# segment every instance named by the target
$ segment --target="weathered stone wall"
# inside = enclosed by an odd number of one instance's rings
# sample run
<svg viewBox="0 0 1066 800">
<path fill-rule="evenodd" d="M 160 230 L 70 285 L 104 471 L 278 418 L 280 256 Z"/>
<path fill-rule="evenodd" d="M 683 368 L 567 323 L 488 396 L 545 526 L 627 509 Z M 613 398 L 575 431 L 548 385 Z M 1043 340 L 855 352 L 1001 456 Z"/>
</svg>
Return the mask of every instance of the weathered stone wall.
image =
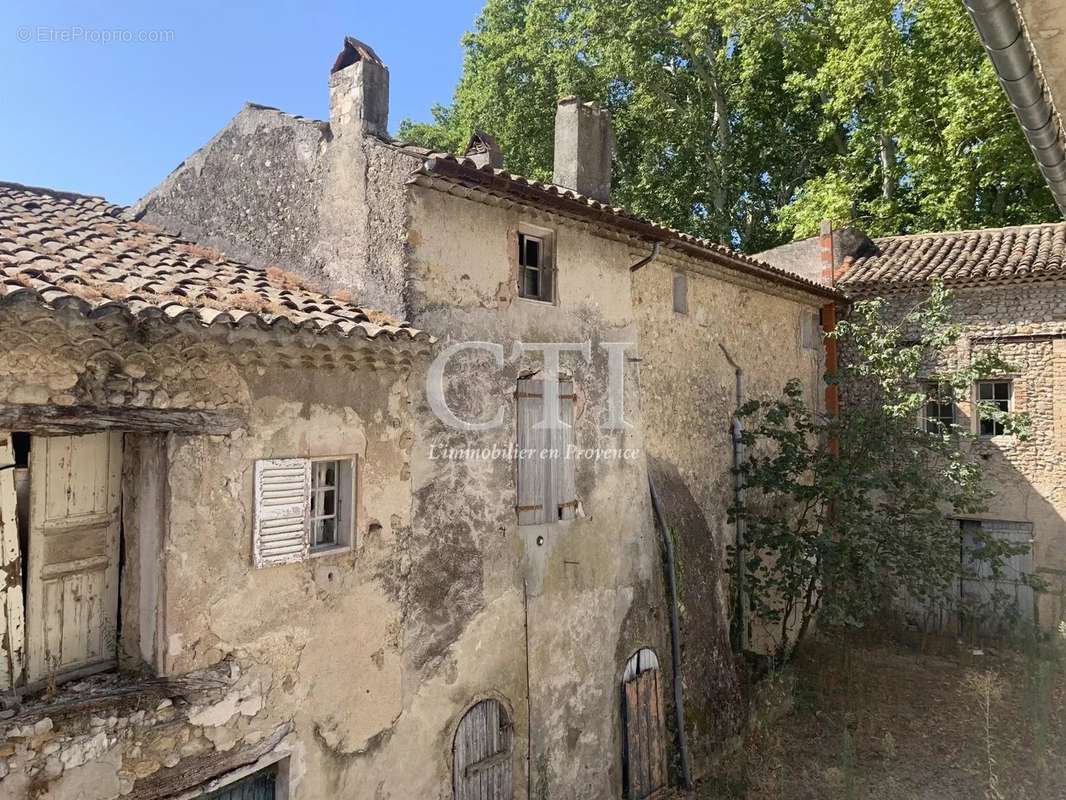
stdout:
<svg viewBox="0 0 1066 800">
<path fill-rule="evenodd" d="M 405 200 L 404 179 L 417 165 L 416 159 L 378 140 L 349 131 L 332 131 L 328 123 L 291 116 L 279 111 L 249 104 L 201 149 L 189 157 L 167 179 L 131 209 L 136 217 L 255 265 L 277 265 L 310 278 L 323 289 L 349 291 L 362 305 L 402 316 L 405 285 L 403 237 Z"/>
<path fill-rule="evenodd" d="M 1013 371 L 1000 377 L 1013 379 L 1015 410 L 1030 415 L 1029 439 L 1023 441 L 1011 436 L 982 437 L 973 447 L 983 462 L 987 487 L 993 494 L 983 515 L 984 519 L 1032 522 L 1034 539 L 1034 566 L 1042 578 L 1050 584 L 1051 592 L 1038 594 L 1038 612 L 1042 625 L 1055 625 L 1063 616 L 1062 590 L 1066 587 L 1066 460 L 1066 304 L 1062 284 L 1046 283 L 1028 286 L 1010 285 L 955 290 L 953 302 L 954 316 L 962 328 L 962 335 L 954 353 L 946 354 L 950 364 L 965 365 L 977 352 L 995 350 L 1011 365 Z M 889 313 L 901 313 L 921 298 L 921 292 L 902 292 L 887 296 Z M 976 412 L 972 403 L 961 403 L 959 421 L 977 432 Z"/>
<path fill-rule="evenodd" d="M 743 396 L 740 401 L 779 396 L 788 379 L 800 379 L 814 408 L 823 402 L 824 351 L 819 336 L 809 337 L 805 348 L 802 325 L 812 325 L 821 301 L 812 295 L 777 292 L 772 287 L 680 258 L 666 255 L 635 273 L 632 291 L 641 344 L 641 390 L 645 439 L 662 495 L 676 507 L 666 509 L 667 517 L 677 514 L 677 550 L 680 566 L 685 682 L 694 688 L 686 694 L 686 713 L 696 769 L 706 768 L 724 740 L 737 731 L 743 710 L 728 640 L 728 587 L 726 547 L 735 541 L 735 532 L 726 515 L 733 498 L 731 419 L 738 406 L 736 371 L 730 359 L 742 369 Z M 680 270 L 688 276 L 688 314 L 674 312 L 673 279 Z M 703 525 L 685 517 L 691 502 L 703 512 Z M 752 630 L 754 647 L 766 646 L 768 631 Z M 634 250 L 630 257 L 635 261 L 642 253 Z"/>
<path fill-rule="evenodd" d="M 292 797 L 371 796 L 390 769 L 368 767 L 404 711 L 403 607 L 394 590 L 403 566 L 399 554 L 411 531 L 410 450 L 413 440 L 407 369 L 399 362 L 372 369 L 369 362 L 390 360 L 388 343 L 344 342 L 334 348 L 363 354 L 351 366 L 267 333 L 227 341 L 227 332 L 180 330 L 167 325 L 127 326 L 120 318 L 91 320 L 26 306 L 4 312 L 0 335 L 19 344 L 0 355 L 0 398 L 7 402 L 86 404 L 168 410 L 178 396 L 184 408 L 237 410 L 241 424 L 230 434 L 129 433 L 123 482 L 125 555 L 121 589 L 120 649 L 125 673 L 76 681 L 0 714 L 0 795 L 7 799 L 155 797 L 232 768 L 234 756 L 245 762 L 289 756 Z M 257 569 L 252 566 L 253 469 L 256 458 L 357 455 L 359 462 L 355 547 L 294 564 Z M 400 796 L 427 796 L 419 790 L 408 794 L 402 774 L 392 782 Z M 430 735 L 444 737 L 445 724 Z"/>
<path fill-rule="evenodd" d="M 499 429 L 475 433 L 448 429 L 424 408 L 419 408 L 419 447 L 414 461 L 415 527 L 411 557 L 412 635 L 433 645 L 429 652 L 415 654 L 426 677 L 452 668 L 456 655 L 476 648 L 485 628 L 512 619 L 496 636 L 512 635 L 507 645 L 521 671 L 472 660 L 453 674 L 467 697 L 490 690 L 504 694 L 523 718 L 529 713 L 529 784 L 532 798 L 607 798 L 621 795 L 621 675 L 626 659 L 642 646 L 654 648 L 662 666 L 665 690 L 669 691 L 669 644 L 658 541 L 651 517 L 644 457 L 637 362 L 625 366 L 625 410 L 632 427 L 625 431 L 607 431 L 607 341 L 633 342 L 628 357 L 639 354 L 628 286 L 628 248 L 582 226 L 528 209 L 506 209 L 428 189 L 413 189 L 411 199 L 412 321 L 460 339 L 500 343 L 509 359 L 500 367 L 489 358 L 455 360 L 447 375 L 451 406 L 464 419 L 488 418 L 502 407 L 505 424 Z M 431 459 L 430 454 L 452 448 L 506 448 L 516 440 L 514 394 L 519 377 L 543 367 L 540 352 L 511 359 L 515 342 L 591 342 L 591 364 L 576 355 L 563 356 L 563 369 L 573 377 L 577 399 L 575 443 L 580 450 L 597 448 L 634 451 L 636 458 L 589 458 L 576 461 L 577 519 L 545 525 L 517 525 L 514 461 Z M 515 297 L 515 244 L 519 223 L 555 232 L 558 302 L 547 304 Z M 433 635 L 433 629 L 453 635 L 454 642 Z M 516 784 L 516 797 L 526 797 L 526 785 Z"/>
</svg>

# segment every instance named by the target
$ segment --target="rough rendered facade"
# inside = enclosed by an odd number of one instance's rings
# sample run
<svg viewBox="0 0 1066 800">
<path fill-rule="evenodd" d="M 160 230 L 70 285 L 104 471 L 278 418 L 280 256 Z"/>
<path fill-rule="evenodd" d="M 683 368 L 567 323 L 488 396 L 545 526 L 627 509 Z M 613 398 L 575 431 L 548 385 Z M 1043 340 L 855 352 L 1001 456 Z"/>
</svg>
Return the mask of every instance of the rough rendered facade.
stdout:
<svg viewBox="0 0 1066 800">
<path fill-rule="evenodd" d="M 187 412 L 224 396 L 226 417 L 185 417 L 182 430 L 125 433 L 130 502 L 124 511 L 126 562 L 153 567 L 122 584 L 142 598 L 135 617 L 124 602 L 119 643 L 138 642 L 149 678 L 136 710 L 82 713 L 61 724 L 46 696 L 19 709 L 6 788 L 53 797 L 179 796 L 174 787 L 214 786 L 268 766 L 279 798 L 453 798 L 479 780 L 494 800 L 642 797 L 679 778 L 685 761 L 695 778 L 707 771 L 738 729 L 743 712 L 730 642 L 725 553 L 733 533 L 725 515 L 732 495 L 730 421 L 738 403 L 799 377 L 815 399 L 823 392 L 818 310 L 840 294 L 714 245 L 646 222 L 608 205 L 610 136 L 607 113 L 571 97 L 559 103 L 556 185 L 537 184 L 496 169 L 492 138 L 481 133 L 471 161 L 396 143 L 386 137 L 388 71 L 369 47 L 348 39 L 331 75 L 328 124 L 250 105 L 133 209 L 131 226 L 158 226 L 253 264 L 240 274 L 291 283 L 290 270 L 334 293 L 314 299 L 311 320 L 338 314 L 389 336 L 359 343 L 360 358 L 340 356 L 344 343 L 298 330 L 281 350 L 269 350 L 272 333 L 238 325 L 225 336 L 214 330 L 180 406 Z M 259 510 L 276 484 L 260 482 L 261 461 L 287 481 L 296 460 L 330 458 L 355 453 L 360 497 L 351 550 L 258 564 L 273 535 Z M 545 344 L 566 344 L 560 356 L 559 408 L 573 427 L 543 435 L 533 421 L 547 387 Z M 180 392 L 146 366 L 147 393 L 97 394 L 78 405 L 152 406 L 153 391 Z M 193 296 L 167 272 L 161 290 L 172 302 L 249 305 L 247 296 Z M 529 442 L 564 443 L 568 459 L 527 464 L 508 451 Z M 675 632 L 656 504 L 672 539 L 678 622 Z M 438 337 L 432 353 L 410 327 L 348 307 L 353 296 Z M 269 320 L 309 301 L 273 296 L 256 313 Z M 18 400 L 21 419 L 35 419 L 32 405 L 62 400 L 36 394 Z M 91 686 L 60 684 L 58 698 L 86 696 Z M 69 768 L 54 744 L 82 747 Z M 677 730 L 675 696 L 685 699 L 684 736 Z M 154 561 L 141 547 L 142 538 L 162 548 Z M 215 425 L 209 433 L 186 430 L 191 423 Z M 109 382 L 120 369 L 90 372 Z M 140 347 L 154 339 L 126 333 Z"/>
</svg>

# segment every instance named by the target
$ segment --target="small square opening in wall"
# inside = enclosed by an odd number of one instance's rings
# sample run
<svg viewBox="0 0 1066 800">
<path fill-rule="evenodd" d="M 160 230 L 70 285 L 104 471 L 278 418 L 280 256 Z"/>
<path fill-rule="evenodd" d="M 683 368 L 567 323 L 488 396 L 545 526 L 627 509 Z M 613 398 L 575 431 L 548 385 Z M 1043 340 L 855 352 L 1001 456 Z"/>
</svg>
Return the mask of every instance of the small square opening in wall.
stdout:
<svg viewBox="0 0 1066 800">
<path fill-rule="evenodd" d="M 675 313 L 688 315 L 689 311 L 688 290 L 688 281 L 687 274 L 683 272 L 676 272 L 673 276 L 673 309 Z"/>
<path fill-rule="evenodd" d="M 545 302 L 554 302 L 555 273 L 553 235 L 547 231 L 529 231 L 519 231 L 517 238 L 518 286 L 519 295 L 524 298 Z"/>
</svg>

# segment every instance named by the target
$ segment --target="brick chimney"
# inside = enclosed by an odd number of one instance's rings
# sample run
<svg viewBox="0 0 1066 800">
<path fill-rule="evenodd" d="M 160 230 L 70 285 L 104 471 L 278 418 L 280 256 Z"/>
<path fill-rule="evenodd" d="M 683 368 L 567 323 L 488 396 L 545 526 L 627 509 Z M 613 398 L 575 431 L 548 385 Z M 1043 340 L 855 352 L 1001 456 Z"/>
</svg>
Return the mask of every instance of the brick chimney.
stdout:
<svg viewBox="0 0 1066 800">
<path fill-rule="evenodd" d="M 605 203 L 609 201 L 611 182 L 611 162 L 613 146 L 613 139 L 609 112 L 593 102 L 582 102 L 578 97 L 570 96 L 559 100 L 555 120 L 553 182 Z"/>
<path fill-rule="evenodd" d="M 834 239 L 832 222 L 828 219 L 822 219 L 819 238 L 820 244 L 821 282 L 832 287 L 835 283 L 835 262 Z"/>
<path fill-rule="evenodd" d="M 389 106 L 389 70 L 369 46 L 352 37 L 346 37 L 343 48 L 332 67 L 330 77 L 330 128 L 334 136 L 342 137 L 351 132 L 359 135 L 366 134 L 387 137 L 387 130 Z"/>
</svg>

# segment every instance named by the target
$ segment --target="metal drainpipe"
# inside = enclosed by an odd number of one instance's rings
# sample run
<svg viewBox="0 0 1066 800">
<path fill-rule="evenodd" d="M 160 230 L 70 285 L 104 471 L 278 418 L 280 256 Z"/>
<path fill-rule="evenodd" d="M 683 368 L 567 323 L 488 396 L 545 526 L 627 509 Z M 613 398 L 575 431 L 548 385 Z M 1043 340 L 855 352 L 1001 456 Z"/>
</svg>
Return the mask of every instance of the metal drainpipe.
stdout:
<svg viewBox="0 0 1066 800">
<path fill-rule="evenodd" d="M 661 241 L 654 241 L 653 248 L 651 254 L 630 266 L 630 272 L 635 272 L 651 263 L 657 259 L 660 253 L 661 245 Z"/>
<path fill-rule="evenodd" d="M 978 30 L 1004 90 L 1009 98 L 1034 155 L 1061 212 L 1066 213 L 1066 152 L 1061 124 L 1050 100 L 1044 79 L 1035 68 L 1035 61 L 1020 16 L 1012 0 L 964 0 L 965 5 Z"/>
<path fill-rule="evenodd" d="M 668 588 L 670 600 L 670 614 L 672 678 L 676 723 L 681 764 L 681 779 L 683 788 L 688 789 L 692 787 L 691 773 L 685 726 L 679 627 L 675 564 L 672 536 L 666 522 L 659 497 L 650 475 L 649 485 L 653 508 L 662 534 L 667 563 Z"/>
<path fill-rule="evenodd" d="M 738 515 L 735 523 L 736 571 L 736 587 L 739 622 L 738 629 L 738 648 L 741 655 L 748 651 L 748 638 L 747 623 L 749 616 L 748 597 L 746 592 L 745 533 L 743 518 Z M 734 506 L 739 507 L 744 486 L 743 476 L 738 472 L 743 460 L 743 446 L 742 441 L 743 425 L 735 413 L 731 422 L 731 433 L 734 479 Z M 725 346 L 719 343 L 724 356 L 735 372 L 735 399 L 737 412 L 743 403 L 744 387 L 743 370 L 732 358 Z"/>
</svg>

